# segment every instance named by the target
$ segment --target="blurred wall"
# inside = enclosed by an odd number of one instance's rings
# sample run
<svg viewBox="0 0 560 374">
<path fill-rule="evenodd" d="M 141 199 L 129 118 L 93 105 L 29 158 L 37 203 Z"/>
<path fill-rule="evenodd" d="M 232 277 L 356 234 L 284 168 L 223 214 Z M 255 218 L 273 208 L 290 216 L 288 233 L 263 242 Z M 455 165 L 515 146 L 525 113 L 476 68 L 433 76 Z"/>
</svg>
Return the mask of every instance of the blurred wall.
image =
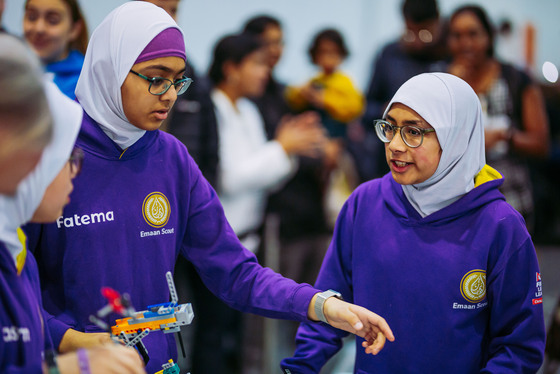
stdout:
<svg viewBox="0 0 560 374">
<path fill-rule="evenodd" d="M 278 78 L 289 83 L 299 83 L 305 80 L 315 71 L 309 60 L 306 52 L 313 34 L 321 28 L 331 26 L 339 28 L 346 38 L 351 54 L 343 67 L 354 79 L 358 86 L 365 89 L 370 77 L 370 66 L 375 55 L 385 43 L 398 37 L 403 27 L 400 11 L 401 0 L 279 0 L 273 1 L 251 0 L 182 0 L 179 11 L 178 22 L 185 32 L 188 57 L 200 74 L 206 72 L 214 43 L 224 34 L 238 31 L 249 17 L 263 13 L 270 14 L 280 19 L 285 29 L 285 53 L 277 72 Z M 529 22 L 536 27 L 536 62 L 534 72 L 537 79 L 543 79 L 539 69 L 546 60 L 560 67 L 560 49 L 557 44 L 560 37 L 560 0 L 497 0 L 487 1 L 475 0 L 470 2 L 485 6 L 495 24 L 506 18 L 512 21 L 514 28 L 511 40 L 504 40 L 496 49 L 507 59 L 522 65 L 523 51 L 521 33 L 524 26 Z M 91 32 L 112 9 L 126 1 L 120 0 L 80 0 Z M 3 21 L 8 30 L 20 35 L 24 0 L 7 0 Z M 454 0 L 439 0 L 441 14 L 446 16 L 466 1 Z"/>
</svg>

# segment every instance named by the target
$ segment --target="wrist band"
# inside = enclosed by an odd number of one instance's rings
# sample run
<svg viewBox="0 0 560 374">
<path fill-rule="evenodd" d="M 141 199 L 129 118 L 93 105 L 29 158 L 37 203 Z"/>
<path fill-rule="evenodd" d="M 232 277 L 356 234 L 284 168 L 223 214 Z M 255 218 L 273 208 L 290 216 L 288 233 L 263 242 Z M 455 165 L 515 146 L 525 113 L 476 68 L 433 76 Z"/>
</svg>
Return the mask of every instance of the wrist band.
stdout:
<svg viewBox="0 0 560 374">
<path fill-rule="evenodd" d="M 331 297 L 335 297 L 342 300 L 342 296 L 339 292 L 329 289 L 329 290 L 317 294 L 317 297 L 315 302 L 314 309 L 315 313 L 320 321 L 328 324 L 329 323 L 325 315 L 323 310 L 324 304 L 327 299 Z"/>
<path fill-rule="evenodd" d="M 78 363 L 80 370 L 80 374 L 91 374 L 90 371 L 88 355 L 86 350 L 84 349 L 78 349 L 77 352 Z"/>
</svg>

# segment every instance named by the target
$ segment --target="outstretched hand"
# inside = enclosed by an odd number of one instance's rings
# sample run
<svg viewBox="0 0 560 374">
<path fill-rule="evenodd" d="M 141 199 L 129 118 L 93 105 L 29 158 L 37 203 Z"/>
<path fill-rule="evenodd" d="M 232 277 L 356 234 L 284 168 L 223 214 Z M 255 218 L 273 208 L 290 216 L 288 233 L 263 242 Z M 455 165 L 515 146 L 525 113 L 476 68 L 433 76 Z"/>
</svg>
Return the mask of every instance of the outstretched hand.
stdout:
<svg viewBox="0 0 560 374">
<path fill-rule="evenodd" d="M 74 351 L 80 348 L 89 348 L 113 342 L 109 333 L 86 333 L 71 329 L 68 329 L 65 334 L 64 334 L 59 346 L 58 349 L 60 353 L 65 353 Z"/>
<path fill-rule="evenodd" d="M 135 349 L 112 343 L 100 345 L 87 349 L 87 359 L 89 366 L 89 372 L 93 374 L 145 374 L 146 372 L 142 360 Z M 61 374 L 85 372 L 81 370 L 76 351 L 57 356 L 57 362 L 59 370 Z"/>
<path fill-rule="evenodd" d="M 327 142 L 325 131 L 320 122 L 320 118 L 317 113 L 309 111 L 295 116 L 284 116 L 281 121 L 277 129 L 275 138 L 289 155 L 293 154 L 310 157 L 318 157 L 322 154 L 322 150 Z"/>
<path fill-rule="evenodd" d="M 375 355 L 379 353 L 384 346 L 387 339 L 391 342 L 395 340 L 394 336 L 390 328 L 385 319 L 363 307 L 352 304 L 333 297 L 331 297 L 324 302 L 323 309 L 324 314 L 331 326 L 358 335 L 366 340 L 361 344 L 365 349 L 365 353 Z M 309 310 L 311 319 L 318 319 L 310 306 Z M 316 296 L 312 300 L 311 304 L 314 305 Z"/>
</svg>

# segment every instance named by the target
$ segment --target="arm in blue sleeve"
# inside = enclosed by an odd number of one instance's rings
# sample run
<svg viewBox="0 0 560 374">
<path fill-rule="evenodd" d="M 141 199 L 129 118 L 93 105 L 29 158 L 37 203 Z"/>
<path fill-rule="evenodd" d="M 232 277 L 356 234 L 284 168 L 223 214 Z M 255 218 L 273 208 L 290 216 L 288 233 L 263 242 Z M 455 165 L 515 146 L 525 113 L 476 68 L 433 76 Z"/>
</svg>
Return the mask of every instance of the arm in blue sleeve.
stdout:
<svg viewBox="0 0 560 374">
<path fill-rule="evenodd" d="M 487 364 L 481 373 L 501 373 L 505 372 L 526 373 L 535 373 L 541 365 L 544 357 L 545 337 L 545 327 L 543 315 L 540 275 L 535 249 L 529 237 L 518 250 L 512 254 L 502 269 L 498 269 L 496 275 L 492 275 L 493 279 L 489 279 L 488 288 L 488 296 L 490 308 L 490 313 L 488 353 Z"/>
<path fill-rule="evenodd" d="M 350 198 L 345 204 L 340 213 L 336 224 L 332 242 L 325 256 L 315 287 L 321 289 L 333 289 L 341 293 L 345 301 L 353 303 L 353 288 L 351 275 L 352 247 L 353 210 Z M 339 351 L 342 345 L 342 338 L 349 334 L 324 323 L 302 323 L 296 337 L 296 349 L 293 357 L 287 358 L 282 361 L 281 366 L 285 373 L 318 373 L 327 361 Z"/>
</svg>

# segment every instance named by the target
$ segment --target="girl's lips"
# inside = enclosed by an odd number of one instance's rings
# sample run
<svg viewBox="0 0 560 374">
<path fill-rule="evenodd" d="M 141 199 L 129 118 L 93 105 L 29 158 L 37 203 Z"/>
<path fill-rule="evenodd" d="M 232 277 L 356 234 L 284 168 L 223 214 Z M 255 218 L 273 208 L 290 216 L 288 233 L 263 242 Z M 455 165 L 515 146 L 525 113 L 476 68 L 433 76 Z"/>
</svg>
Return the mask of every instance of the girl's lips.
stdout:
<svg viewBox="0 0 560 374">
<path fill-rule="evenodd" d="M 407 170 L 411 164 L 409 163 L 404 162 L 396 160 L 392 160 L 391 163 L 391 168 L 396 172 L 403 172 Z"/>
<path fill-rule="evenodd" d="M 36 49 L 40 50 L 44 48 L 49 45 L 49 41 L 48 40 L 40 39 L 36 39 L 32 41 L 31 40 L 31 45 Z"/>
<path fill-rule="evenodd" d="M 153 112 L 157 119 L 162 121 L 166 119 L 167 119 L 168 115 L 168 111 L 155 111 Z"/>
</svg>

